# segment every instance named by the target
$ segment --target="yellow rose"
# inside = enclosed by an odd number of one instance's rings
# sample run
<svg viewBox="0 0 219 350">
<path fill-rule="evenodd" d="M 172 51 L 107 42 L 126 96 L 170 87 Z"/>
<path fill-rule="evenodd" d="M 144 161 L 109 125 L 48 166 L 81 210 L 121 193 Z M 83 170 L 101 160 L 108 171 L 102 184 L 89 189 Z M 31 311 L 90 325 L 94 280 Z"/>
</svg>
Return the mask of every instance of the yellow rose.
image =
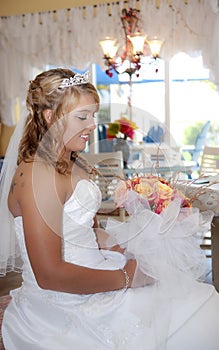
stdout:
<svg viewBox="0 0 219 350">
<path fill-rule="evenodd" d="M 146 196 L 148 196 L 153 193 L 153 189 L 147 182 L 141 181 L 140 184 L 136 184 L 134 189 L 136 190 L 134 191 L 138 191 L 137 192 Z"/>
<path fill-rule="evenodd" d="M 171 197 L 173 193 L 173 189 L 168 186 L 167 185 L 160 182 L 158 182 L 158 186 L 159 196 L 161 199 L 166 199 L 171 198 Z"/>
</svg>

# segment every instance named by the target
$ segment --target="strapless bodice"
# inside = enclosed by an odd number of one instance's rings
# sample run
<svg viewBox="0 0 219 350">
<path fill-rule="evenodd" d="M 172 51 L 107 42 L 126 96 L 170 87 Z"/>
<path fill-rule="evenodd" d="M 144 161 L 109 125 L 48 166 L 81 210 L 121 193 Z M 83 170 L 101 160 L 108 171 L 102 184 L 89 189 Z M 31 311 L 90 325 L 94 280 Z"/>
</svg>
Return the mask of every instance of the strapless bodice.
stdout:
<svg viewBox="0 0 219 350">
<path fill-rule="evenodd" d="M 72 213 L 74 213 L 74 216 L 78 224 L 82 225 L 89 226 L 93 223 L 93 219 L 96 213 L 100 206 L 101 202 L 101 193 L 99 189 L 96 184 L 92 181 L 84 179 L 81 179 L 77 184 L 74 191 L 71 196 L 67 201 L 64 206 L 64 210 L 65 220 L 71 219 L 69 220 L 72 221 Z"/>
<path fill-rule="evenodd" d="M 95 183 L 86 179 L 82 179 L 77 184 L 71 196 L 64 205 L 63 222 L 63 259 L 68 262 L 93 268 L 110 269 L 115 269 L 124 266 L 126 260 L 123 255 L 115 252 L 102 251 L 99 248 L 93 228 L 94 217 L 101 203 L 101 192 Z M 23 275 L 23 280 L 36 284 L 35 278 L 32 271 L 26 249 L 24 237 L 22 217 L 16 217 L 15 222 L 16 232 L 20 246 L 22 258 L 24 262 Z"/>
<path fill-rule="evenodd" d="M 94 217 L 101 203 L 101 192 L 95 183 L 84 179 L 78 182 L 74 191 L 70 198 L 65 204 L 64 208 L 63 227 L 63 235 L 64 259 L 69 262 L 73 262 L 84 265 L 90 265 L 91 261 L 97 263 L 101 262 L 98 260 L 103 257 L 99 254 L 99 250 L 96 239 L 96 235 L 94 233 L 92 228 L 94 221 Z"/>
</svg>

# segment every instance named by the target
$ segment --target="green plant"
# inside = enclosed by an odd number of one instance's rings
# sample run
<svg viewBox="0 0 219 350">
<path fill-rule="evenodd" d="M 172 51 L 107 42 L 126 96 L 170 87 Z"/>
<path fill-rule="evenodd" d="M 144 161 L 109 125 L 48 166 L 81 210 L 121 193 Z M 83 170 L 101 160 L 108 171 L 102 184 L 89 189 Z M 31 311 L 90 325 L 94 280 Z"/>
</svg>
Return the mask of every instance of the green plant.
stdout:
<svg viewBox="0 0 219 350">
<path fill-rule="evenodd" d="M 194 145 L 197 137 L 198 135 L 201 131 L 205 123 L 201 122 L 196 122 L 195 124 L 188 127 L 184 130 L 183 144 L 186 145 Z"/>
</svg>

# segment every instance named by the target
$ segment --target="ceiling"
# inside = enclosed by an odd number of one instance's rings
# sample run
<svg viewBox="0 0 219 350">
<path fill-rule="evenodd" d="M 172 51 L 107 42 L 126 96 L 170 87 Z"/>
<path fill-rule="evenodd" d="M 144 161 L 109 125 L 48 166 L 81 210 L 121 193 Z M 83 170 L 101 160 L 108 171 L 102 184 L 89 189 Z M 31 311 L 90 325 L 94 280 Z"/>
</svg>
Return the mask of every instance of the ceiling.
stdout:
<svg viewBox="0 0 219 350">
<path fill-rule="evenodd" d="M 1 0 L 0 5 L 0 16 L 6 16 L 19 15 L 29 13 L 44 12 L 76 7 L 106 3 L 114 2 L 111 0 L 39 0 L 35 1 L 25 0 Z"/>
</svg>

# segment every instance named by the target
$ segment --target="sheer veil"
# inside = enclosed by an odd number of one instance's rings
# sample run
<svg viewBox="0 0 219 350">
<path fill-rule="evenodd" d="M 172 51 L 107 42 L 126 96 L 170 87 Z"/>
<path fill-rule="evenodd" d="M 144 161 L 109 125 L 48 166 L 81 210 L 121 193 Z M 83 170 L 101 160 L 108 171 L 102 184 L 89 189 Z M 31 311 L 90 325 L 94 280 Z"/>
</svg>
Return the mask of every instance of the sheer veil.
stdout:
<svg viewBox="0 0 219 350">
<path fill-rule="evenodd" d="M 16 239 L 14 220 L 12 215 L 8 209 L 7 200 L 13 176 L 17 167 L 18 146 L 21 139 L 26 118 L 27 111 L 23 112 L 19 122 L 16 127 L 14 132 L 10 140 L 4 160 L 3 165 L 0 176 L 0 277 L 4 276 L 8 272 L 13 271 L 20 272 L 23 264 L 20 255 L 20 251 L 18 243 Z"/>
</svg>

